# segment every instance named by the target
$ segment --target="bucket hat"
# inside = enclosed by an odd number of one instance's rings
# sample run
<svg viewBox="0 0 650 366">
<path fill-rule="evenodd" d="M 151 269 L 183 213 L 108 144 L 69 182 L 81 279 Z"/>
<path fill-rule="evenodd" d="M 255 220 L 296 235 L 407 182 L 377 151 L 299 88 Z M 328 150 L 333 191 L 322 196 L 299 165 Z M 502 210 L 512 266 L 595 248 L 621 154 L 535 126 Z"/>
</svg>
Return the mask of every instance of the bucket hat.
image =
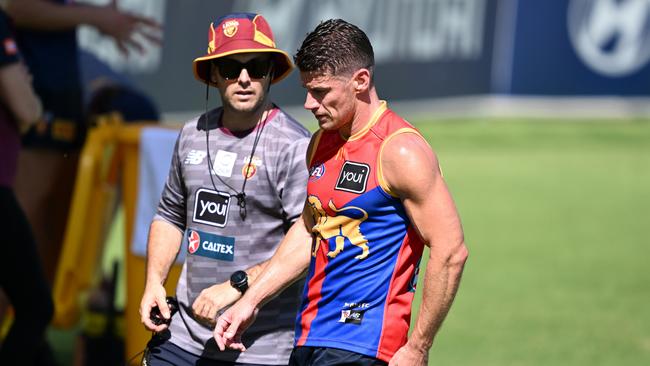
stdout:
<svg viewBox="0 0 650 366">
<path fill-rule="evenodd" d="M 277 48 L 274 39 L 270 26 L 262 15 L 251 13 L 235 13 L 226 15 L 211 23 L 209 29 L 207 55 L 194 59 L 193 64 L 194 75 L 196 79 L 212 86 L 216 86 L 210 79 L 210 63 L 215 59 L 234 54 L 259 52 L 271 54 L 274 65 L 274 72 L 271 84 L 275 83 L 283 79 L 291 72 L 293 66 L 290 56 L 285 52 Z"/>
</svg>

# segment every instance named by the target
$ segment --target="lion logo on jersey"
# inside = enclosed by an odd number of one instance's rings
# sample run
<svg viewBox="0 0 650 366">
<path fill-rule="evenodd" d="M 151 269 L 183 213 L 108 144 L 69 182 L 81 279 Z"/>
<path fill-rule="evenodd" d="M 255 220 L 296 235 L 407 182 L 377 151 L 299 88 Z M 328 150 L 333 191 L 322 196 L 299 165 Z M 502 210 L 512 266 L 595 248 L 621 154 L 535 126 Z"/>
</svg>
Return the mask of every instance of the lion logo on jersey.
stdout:
<svg viewBox="0 0 650 366">
<path fill-rule="evenodd" d="M 320 245 L 323 240 L 329 243 L 329 239 L 334 238 L 336 245 L 335 249 L 327 253 L 328 257 L 335 258 L 344 248 L 345 239 L 362 250 L 360 255 L 355 256 L 356 259 L 365 259 L 369 254 L 368 242 L 360 230 L 360 224 L 368 218 L 367 212 L 360 208 L 352 206 L 337 208 L 331 199 L 327 206 L 338 215 L 334 216 L 329 216 L 324 210 L 320 201 L 316 196 L 310 195 L 308 198 L 308 203 L 311 209 L 314 220 L 314 225 L 312 229 L 312 233 L 317 236 L 316 244 L 312 254 L 314 257 Z"/>
</svg>

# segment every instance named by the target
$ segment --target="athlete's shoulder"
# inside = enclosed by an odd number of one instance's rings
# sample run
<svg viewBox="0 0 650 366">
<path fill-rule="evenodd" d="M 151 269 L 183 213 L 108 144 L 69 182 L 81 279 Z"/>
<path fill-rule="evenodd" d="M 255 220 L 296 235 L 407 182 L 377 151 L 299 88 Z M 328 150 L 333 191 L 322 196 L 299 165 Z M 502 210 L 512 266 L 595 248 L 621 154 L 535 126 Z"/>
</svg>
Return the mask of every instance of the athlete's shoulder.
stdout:
<svg viewBox="0 0 650 366">
<path fill-rule="evenodd" d="M 371 129 L 375 135 L 382 139 L 386 139 L 395 133 L 399 131 L 411 130 L 419 134 L 419 131 L 410 123 L 405 119 L 392 110 L 388 108 L 386 109 L 379 118 L 377 122 Z"/>
<path fill-rule="evenodd" d="M 382 119 L 385 125 L 394 128 L 411 128 L 415 129 L 415 127 L 403 117 L 398 114 L 394 111 L 388 108 L 386 112 L 383 117 L 382 115 Z"/>
<path fill-rule="evenodd" d="M 382 119 L 375 127 L 382 131 L 383 138 L 382 149 L 391 153 L 386 155 L 393 156 L 406 154 L 408 157 L 413 152 L 422 150 L 427 151 L 431 151 L 431 147 L 418 129 L 405 119 L 391 110 L 387 110 Z"/>
</svg>

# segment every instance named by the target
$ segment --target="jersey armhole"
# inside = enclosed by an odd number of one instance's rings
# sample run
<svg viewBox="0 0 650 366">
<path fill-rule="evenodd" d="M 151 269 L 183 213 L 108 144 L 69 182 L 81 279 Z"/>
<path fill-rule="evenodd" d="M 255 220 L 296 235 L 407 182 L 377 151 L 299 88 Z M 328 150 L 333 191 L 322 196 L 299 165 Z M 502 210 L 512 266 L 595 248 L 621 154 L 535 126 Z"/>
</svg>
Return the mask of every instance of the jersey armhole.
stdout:
<svg viewBox="0 0 650 366">
<path fill-rule="evenodd" d="M 398 198 L 397 194 L 393 191 L 383 175 L 383 171 L 382 162 L 381 158 L 383 150 L 388 141 L 394 137 L 400 134 L 408 133 L 412 133 L 417 135 L 424 139 L 424 138 L 416 129 L 412 128 L 405 127 L 397 130 L 387 137 L 382 143 L 379 150 L 377 158 L 377 182 L 384 192 L 393 197 Z"/>
</svg>

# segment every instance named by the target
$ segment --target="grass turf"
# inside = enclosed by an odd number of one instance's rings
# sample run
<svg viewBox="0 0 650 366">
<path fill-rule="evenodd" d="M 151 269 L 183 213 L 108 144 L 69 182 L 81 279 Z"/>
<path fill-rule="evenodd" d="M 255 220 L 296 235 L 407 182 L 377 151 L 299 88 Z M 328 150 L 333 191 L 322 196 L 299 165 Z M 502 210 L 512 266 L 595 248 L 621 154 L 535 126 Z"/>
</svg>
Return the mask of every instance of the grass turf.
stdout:
<svg viewBox="0 0 650 366">
<path fill-rule="evenodd" d="M 650 126 L 648 121 L 569 122 L 565 121 L 491 121 L 472 120 L 416 124 L 436 151 L 461 215 L 470 256 L 456 301 L 430 353 L 430 365 L 641 365 L 650 363 L 650 272 L 647 264 L 650 254 Z"/>
<path fill-rule="evenodd" d="M 470 256 L 456 301 L 431 350 L 430 364 L 439 366 L 617 365 L 650 365 L 650 272 L 646 263 L 650 257 L 650 240 L 647 232 L 650 222 L 650 121 L 581 122 L 534 120 L 455 120 L 416 124 L 435 149 L 462 217 Z M 49 334 L 62 364 L 70 364 L 75 331 L 51 330 Z"/>
</svg>

